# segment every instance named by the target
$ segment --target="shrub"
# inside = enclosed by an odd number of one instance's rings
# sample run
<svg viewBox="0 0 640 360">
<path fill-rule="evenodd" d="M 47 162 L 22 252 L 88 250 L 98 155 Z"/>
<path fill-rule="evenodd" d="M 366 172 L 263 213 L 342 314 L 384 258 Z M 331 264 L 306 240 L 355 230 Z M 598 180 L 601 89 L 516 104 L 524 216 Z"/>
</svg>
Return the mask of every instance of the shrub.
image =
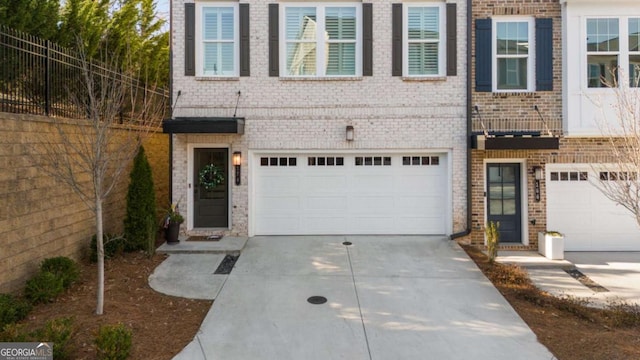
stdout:
<svg viewBox="0 0 640 360">
<path fill-rule="evenodd" d="M 119 235 L 109 234 L 104 234 L 103 237 L 104 251 L 104 255 L 105 259 L 111 258 L 117 255 L 122 253 L 124 250 L 124 243 L 125 241 L 123 237 Z M 93 235 L 91 240 L 90 247 L 90 261 L 94 263 L 97 262 L 97 236 Z"/>
<path fill-rule="evenodd" d="M 53 342 L 53 358 L 57 360 L 63 359 L 70 359 L 72 354 L 70 341 L 74 331 L 73 322 L 73 318 L 69 317 L 64 317 L 51 320 L 46 323 L 44 327 L 36 331 L 31 334 L 33 341 L 49 342 Z"/>
<path fill-rule="evenodd" d="M 487 225 L 485 229 L 486 238 L 487 244 L 488 258 L 490 263 L 493 263 L 498 254 L 498 247 L 500 234 L 499 233 L 499 222 L 490 221 Z"/>
<path fill-rule="evenodd" d="M 25 318 L 28 314 L 31 309 L 31 304 L 25 300 L 21 299 L 9 294 L 0 294 L 0 330 L 4 328 L 6 324 L 11 324 L 21 320 Z"/>
<path fill-rule="evenodd" d="M 633 327 L 640 326 L 640 305 L 636 304 L 631 304 L 623 302 L 614 301 L 607 305 L 607 315 L 610 322 L 612 326 L 617 327 Z"/>
<path fill-rule="evenodd" d="M 106 325 L 101 327 L 95 340 L 98 359 L 109 360 L 122 360 L 128 358 L 132 344 L 132 332 L 122 324 L 118 324 L 116 325 Z"/>
<path fill-rule="evenodd" d="M 153 237 L 155 240 L 155 226 L 150 228 L 149 223 L 156 224 L 156 205 L 153 178 L 151 168 L 145 154 L 144 148 L 141 146 L 134 160 L 133 167 L 130 174 L 130 181 L 127 195 L 126 216 L 124 221 L 125 235 L 125 251 L 145 250 L 151 252 L 151 245 L 149 239 Z"/>
<path fill-rule="evenodd" d="M 61 278 L 63 283 L 63 287 L 67 288 L 74 282 L 79 278 L 80 272 L 79 266 L 76 262 L 69 258 L 60 256 L 62 257 L 57 257 L 45 259 L 41 265 L 40 270 L 43 272 L 49 272 Z"/>
<path fill-rule="evenodd" d="M 64 290 L 63 283 L 63 279 L 50 272 L 45 271 L 41 271 L 33 278 L 27 281 L 25 289 L 25 297 L 34 304 L 49 302 L 53 301 Z"/>
</svg>

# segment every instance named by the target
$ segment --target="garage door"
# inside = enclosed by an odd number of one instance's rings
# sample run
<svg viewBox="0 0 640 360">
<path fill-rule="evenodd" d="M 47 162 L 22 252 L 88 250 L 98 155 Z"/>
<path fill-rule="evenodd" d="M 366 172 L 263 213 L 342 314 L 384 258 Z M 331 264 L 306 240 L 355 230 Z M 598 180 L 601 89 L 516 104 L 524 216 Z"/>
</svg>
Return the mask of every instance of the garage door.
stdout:
<svg viewBox="0 0 640 360">
<path fill-rule="evenodd" d="M 448 195 L 446 162 L 446 154 L 348 154 L 258 154 L 254 159 L 253 213 L 255 234 L 262 235 L 349 234 L 445 234 Z"/>
<path fill-rule="evenodd" d="M 600 177 L 600 173 L 595 173 L 589 165 L 547 165 L 546 181 L 547 189 L 547 219 L 548 229 L 558 231 L 565 235 L 565 251 L 618 251 L 629 250 L 640 251 L 640 229 L 630 212 L 605 197 L 591 182 Z"/>
</svg>

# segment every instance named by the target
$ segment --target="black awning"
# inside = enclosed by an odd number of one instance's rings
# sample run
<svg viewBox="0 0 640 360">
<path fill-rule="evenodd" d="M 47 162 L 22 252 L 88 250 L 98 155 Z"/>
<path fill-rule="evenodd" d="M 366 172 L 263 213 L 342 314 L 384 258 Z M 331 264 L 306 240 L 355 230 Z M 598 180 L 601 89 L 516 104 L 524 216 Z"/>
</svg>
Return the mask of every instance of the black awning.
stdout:
<svg viewBox="0 0 640 360">
<path fill-rule="evenodd" d="M 498 136 L 472 135 L 472 148 L 480 150 L 555 150 L 559 149 L 559 137 L 543 136 Z"/>
<path fill-rule="evenodd" d="M 180 118 L 168 119 L 163 120 L 163 133 L 206 133 L 229 134 L 244 134 L 244 126 L 245 120 L 244 118 L 228 117 L 178 117 Z"/>
</svg>

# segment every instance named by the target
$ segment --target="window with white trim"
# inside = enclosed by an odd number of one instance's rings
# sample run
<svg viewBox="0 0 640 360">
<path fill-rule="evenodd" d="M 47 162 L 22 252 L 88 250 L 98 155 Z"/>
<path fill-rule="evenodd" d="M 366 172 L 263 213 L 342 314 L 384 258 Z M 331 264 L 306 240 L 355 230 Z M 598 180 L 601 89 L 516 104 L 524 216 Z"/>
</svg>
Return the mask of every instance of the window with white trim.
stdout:
<svg viewBox="0 0 640 360">
<path fill-rule="evenodd" d="M 238 60 L 239 55 L 238 7 L 238 3 L 197 3 L 196 40 L 198 48 L 196 62 L 197 75 L 208 77 L 221 77 L 238 76 L 239 61 Z"/>
<path fill-rule="evenodd" d="M 594 88 L 607 87 L 617 82 L 617 72 L 620 61 L 620 21 L 616 18 L 599 18 L 597 19 L 587 19 L 587 66 L 588 88 Z"/>
<path fill-rule="evenodd" d="M 533 18 L 513 18 L 494 18 L 492 27 L 493 31 L 493 77 L 494 91 L 516 92 L 521 91 L 534 91 L 535 86 L 534 73 L 535 57 L 534 40 L 534 23 Z"/>
<path fill-rule="evenodd" d="M 640 87 L 640 18 L 628 18 L 628 27 L 629 67 L 628 75 L 629 74 L 630 87 Z"/>
<path fill-rule="evenodd" d="M 281 62 L 281 74 L 294 77 L 299 76 L 323 77 L 328 76 L 361 76 L 361 50 L 362 46 L 361 21 L 361 4 L 347 4 L 341 3 L 321 4 L 305 3 L 303 4 L 283 4 L 282 8 L 281 37 L 281 58 L 285 60 Z"/>
<path fill-rule="evenodd" d="M 445 40 L 446 31 L 445 26 L 445 3 L 440 4 L 404 4 L 403 19 L 403 62 L 404 76 L 444 76 L 446 67 L 445 60 L 446 53 L 445 48 L 446 41 Z"/>
</svg>

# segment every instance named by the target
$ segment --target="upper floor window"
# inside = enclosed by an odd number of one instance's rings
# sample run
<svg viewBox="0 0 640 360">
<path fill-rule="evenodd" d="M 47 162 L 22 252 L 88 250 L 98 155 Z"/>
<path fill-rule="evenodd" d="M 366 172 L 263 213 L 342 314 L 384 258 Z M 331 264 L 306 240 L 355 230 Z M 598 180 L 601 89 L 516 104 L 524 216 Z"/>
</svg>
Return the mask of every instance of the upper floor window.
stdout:
<svg viewBox="0 0 640 360">
<path fill-rule="evenodd" d="M 494 31 L 493 42 L 494 40 L 493 69 L 494 79 L 493 84 L 495 84 L 494 91 L 533 91 L 534 65 L 534 59 L 535 51 L 533 47 L 534 43 L 533 38 L 534 28 L 532 19 L 494 19 Z"/>
<path fill-rule="evenodd" d="M 211 3 L 198 3 L 198 17 L 199 21 L 196 22 L 196 41 L 198 48 L 196 62 L 197 75 L 202 76 L 222 77 L 229 76 L 238 76 L 238 55 L 239 51 L 238 26 L 238 8 L 237 4 Z"/>
<path fill-rule="evenodd" d="M 301 4 L 287 4 L 283 6 L 283 17 L 281 33 L 281 56 L 284 60 L 281 64 L 281 74 L 288 76 L 361 76 L 361 49 L 362 45 L 361 24 L 361 6 L 353 4 L 346 4 L 332 3 L 325 5 Z"/>
<path fill-rule="evenodd" d="M 640 18 L 590 18 L 586 20 L 586 27 L 587 87 L 592 88 L 598 88 L 624 86 L 639 87 L 640 69 Z M 619 81 L 622 77 L 626 81 Z"/>
<path fill-rule="evenodd" d="M 444 4 L 429 5 L 411 4 L 405 4 L 403 33 L 404 43 L 403 49 L 404 53 L 403 57 L 404 61 L 403 67 L 405 76 L 444 76 L 445 70 L 445 38 L 446 30 L 444 27 Z"/>
<path fill-rule="evenodd" d="M 615 18 L 605 18 L 603 19 L 587 19 L 587 65 L 588 87 L 593 88 L 613 86 L 617 81 L 617 73 L 619 64 L 620 48 L 620 32 L 619 19 Z"/>
</svg>

